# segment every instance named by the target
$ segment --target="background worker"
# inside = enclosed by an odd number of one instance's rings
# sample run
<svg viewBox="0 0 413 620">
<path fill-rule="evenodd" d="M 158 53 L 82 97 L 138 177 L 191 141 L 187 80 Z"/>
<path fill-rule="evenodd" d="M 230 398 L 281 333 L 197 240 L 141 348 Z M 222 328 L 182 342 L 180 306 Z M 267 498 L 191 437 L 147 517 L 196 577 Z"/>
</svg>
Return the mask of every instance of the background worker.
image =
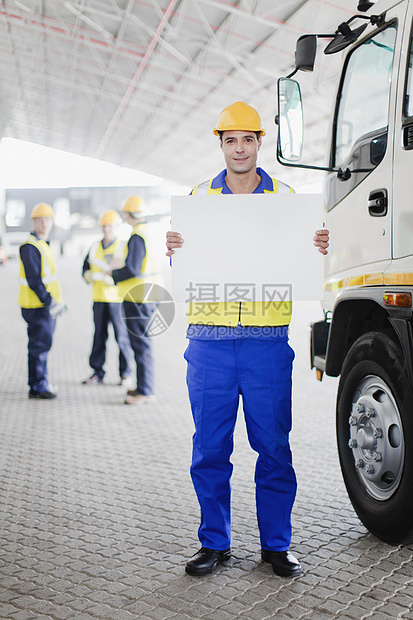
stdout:
<svg viewBox="0 0 413 620">
<path fill-rule="evenodd" d="M 129 239 L 125 247 L 124 255 L 122 260 L 116 259 L 111 264 L 112 269 L 111 274 L 119 289 L 123 302 L 123 313 L 136 363 L 137 375 L 137 384 L 136 389 L 128 391 L 124 404 L 145 404 L 154 398 L 154 369 L 152 343 L 148 330 L 157 306 L 152 301 L 148 301 L 148 292 L 157 272 L 154 262 L 154 257 L 149 248 L 147 225 L 145 221 L 145 204 L 143 199 L 137 196 L 130 196 L 124 203 L 122 209 L 123 218 L 133 228 Z"/>
<path fill-rule="evenodd" d="M 94 333 L 92 349 L 89 359 L 90 366 L 93 370 L 93 374 L 81 383 L 88 385 L 99 384 L 103 383 L 105 374 L 104 367 L 106 356 L 106 346 L 109 324 L 112 324 L 116 341 L 119 348 L 119 365 L 120 385 L 131 385 L 131 375 L 132 353 L 127 330 L 121 315 L 121 308 L 122 298 L 112 278 L 109 274 L 111 261 L 121 256 L 124 250 L 125 243 L 116 236 L 116 230 L 122 219 L 115 210 L 109 210 L 100 219 L 103 235 L 103 239 L 92 246 L 84 260 L 82 274 L 87 283 L 92 283 L 93 315 L 95 329 Z"/>
<path fill-rule="evenodd" d="M 201 511 L 201 521 L 198 533 L 202 548 L 186 565 L 185 572 L 197 576 L 208 574 L 231 557 L 230 481 L 232 470 L 230 459 L 240 394 L 242 398 L 249 443 L 258 454 L 255 471 L 257 516 L 260 535 L 262 560 L 271 563 L 276 575 L 287 577 L 299 575 L 302 571 L 299 562 L 289 551 L 291 539 L 291 512 L 296 493 L 296 479 L 290 451 L 292 366 L 294 354 L 288 343 L 288 330 L 292 309 L 291 303 L 232 302 L 211 304 L 191 304 L 189 311 L 188 346 L 184 356 L 188 362 L 187 381 L 195 427 L 191 474 Z M 243 102 L 237 102 L 221 111 L 213 131 L 218 137 L 227 167 L 217 176 L 195 187 L 191 194 L 238 194 L 293 193 L 290 187 L 272 178 L 256 164 L 264 130 L 257 111 Z M 184 242 L 178 232 L 167 232 L 167 256 L 171 256 Z M 328 230 L 316 231 L 314 243 L 324 255 L 328 246 Z"/>
<path fill-rule="evenodd" d="M 22 315 L 27 324 L 28 340 L 28 369 L 29 399 L 52 399 L 57 396 L 56 391 L 48 382 L 47 359 L 48 353 L 51 348 L 55 326 L 56 317 L 64 308 L 61 298 L 60 284 L 57 278 L 56 265 L 50 249 L 48 239 L 53 223 L 54 213 L 52 207 L 45 203 L 39 203 L 33 209 L 31 215 L 34 230 L 23 244 L 19 247 L 20 261 L 20 283 L 18 303 L 21 307 Z"/>
</svg>

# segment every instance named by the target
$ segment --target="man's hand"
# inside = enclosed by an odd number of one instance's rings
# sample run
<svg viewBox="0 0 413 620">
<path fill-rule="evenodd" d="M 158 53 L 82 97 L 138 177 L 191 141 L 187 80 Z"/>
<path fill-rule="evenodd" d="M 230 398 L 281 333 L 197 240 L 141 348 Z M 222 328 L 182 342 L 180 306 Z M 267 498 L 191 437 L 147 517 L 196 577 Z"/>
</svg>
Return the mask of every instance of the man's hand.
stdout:
<svg viewBox="0 0 413 620">
<path fill-rule="evenodd" d="M 179 248 L 183 246 L 184 241 L 180 233 L 171 231 L 166 232 L 166 245 L 168 250 L 165 255 L 169 257 L 175 253 L 175 248 Z"/>
<path fill-rule="evenodd" d="M 329 247 L 329 232 L 326 228 L 315 232 L 315 236 L 313 238 L 314 242 L 314 246 L 315 246 L 319 249 L 317 250 L 325 256 L 328 252 L 327 248 Z"/>
<path fill-rule="evenodd" d="M 103 280 L 104 284 L 108 285 L 109 286 L 114 286 L 115 284 L 115 283 L 112 276 L 108 274 L 106 274 L 103 276 Z"/>
<path fill-rule="evenodd" d="M 93 281 L 93 274 L 91 270 L 86 270 L 83 275 L 83 277 L 88 284 L 91 284 Z"/>
<path fill-rule="evenodd" d="M 53 319 L 60 315 L 68 310 L 68 308 L 65 302 L 58 302 L 54 299 L 53 298 L 52 302 L 49 307 L 49 313 Z"/>
</svg>

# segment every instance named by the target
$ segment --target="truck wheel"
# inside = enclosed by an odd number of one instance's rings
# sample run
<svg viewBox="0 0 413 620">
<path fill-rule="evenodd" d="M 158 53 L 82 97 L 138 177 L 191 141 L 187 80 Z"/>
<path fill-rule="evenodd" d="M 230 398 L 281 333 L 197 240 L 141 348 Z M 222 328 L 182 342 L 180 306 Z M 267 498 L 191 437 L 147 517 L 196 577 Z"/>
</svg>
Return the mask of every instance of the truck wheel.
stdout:
<svg viewBox="0 0 413 620">
<path fill-rule="evenodd" d="M 353 345 L 346 356 L 338 388 L 336 422 L 338 450 L 342 472 L 347 491 L 354 508 L 362 523 L 374 534 L 390 544 L 411 543 L 413 539 L 413 396 L 401 350 L 389 336 L 381 332 L 370 332 L 360 337 Z"/>
</svg>

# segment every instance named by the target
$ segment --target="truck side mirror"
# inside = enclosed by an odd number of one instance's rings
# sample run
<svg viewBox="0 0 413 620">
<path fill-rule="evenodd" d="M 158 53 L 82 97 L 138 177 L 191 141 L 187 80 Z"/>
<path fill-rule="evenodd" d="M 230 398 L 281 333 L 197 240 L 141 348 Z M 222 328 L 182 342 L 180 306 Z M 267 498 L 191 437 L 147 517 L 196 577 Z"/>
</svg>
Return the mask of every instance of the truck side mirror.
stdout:
<svg viewBox="0 0 413 620">
<path fill-rule="evenodd" d="M 374 5 L 374 2 L 371 2 L 367 0 L 360 0 L 358 5 L 357 8 L 358 11 L 363 12 L 367 11 L 370 7 Z"/>
<path fill-rule="evenodd" d="M 302 35 L 297 41 L 296 45 L 295 60 L 295 66 L 296 70 L 309 71 L 313 71 L 316 56 L 317 46 L 317 35 Z"/>
<path fill-rule="evenodd" d="M 287 78 L 279 78 L 277 91 L 278 93 L 278 131 L 277 154 L 284 160 L 293 162 L 301 159 L 303 142 L 303 114 L 301 93 L 299 84 L 295 81 Z"/>
</svg>

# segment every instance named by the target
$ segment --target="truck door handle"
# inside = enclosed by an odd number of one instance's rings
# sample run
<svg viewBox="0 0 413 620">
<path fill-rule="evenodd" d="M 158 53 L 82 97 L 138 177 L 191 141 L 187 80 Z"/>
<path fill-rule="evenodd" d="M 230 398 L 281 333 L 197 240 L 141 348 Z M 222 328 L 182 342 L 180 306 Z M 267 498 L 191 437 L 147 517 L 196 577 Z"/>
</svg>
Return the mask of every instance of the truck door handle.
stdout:
<svg viewBox="0 0 413 620">
<path fill-rule="evenodd" d="M 387 214 L 388 204 L 387 189 L 380 189 L 374 191 L 369 194 L 368 205 L 369 214 L 373 217 L 382 217 Z"/>
</svg>

